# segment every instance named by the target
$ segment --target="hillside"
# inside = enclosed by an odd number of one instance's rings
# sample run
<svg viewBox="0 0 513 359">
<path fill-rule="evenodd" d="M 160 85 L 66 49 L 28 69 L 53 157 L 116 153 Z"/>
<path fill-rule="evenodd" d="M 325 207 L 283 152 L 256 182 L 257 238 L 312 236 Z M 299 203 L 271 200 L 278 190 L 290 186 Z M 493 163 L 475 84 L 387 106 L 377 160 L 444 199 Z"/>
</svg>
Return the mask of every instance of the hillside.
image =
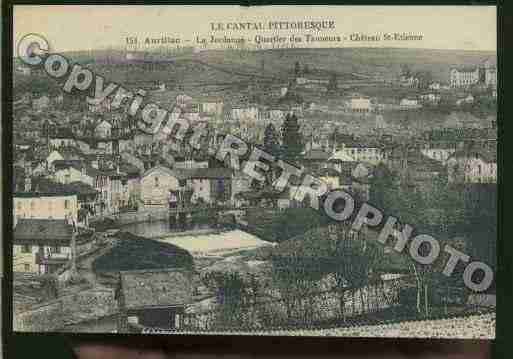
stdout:
<svg viewBox="0 0 513 359">
<path fill-rule="evenodd" d="M 194 265 L 191 254 L 187 251 L 174 245 L 155 241 L 147 238 L 136 236 L 127 232 L 123 232 L 118 235 L 120 242 L 112 248 L 109 252 L 95 260 L 92 265 L 95 272 L 114 272 L 132 270 L 140 270 L 176 268 L 183 268 L 192 269 Z"/>
<path fill-rule="evenodd" d="M 376 48 L 322 48 L 320 49 L 280 49 L 257 51 L 246 51 L 236 50 L 228 51 L 212 50 L 195 53 L 179 55 L 167 59 L 161 56 L 150 54 L 146 56 L 147 61 L 159 57 L 158 61 L 169 60 L 179 63 L 191 62 L 201 66 L 211 67 L 219 72 L 224 72 L 228 75 L 245 77 L 253 75 L 258 75 L 269 78 L 278 77 L 283 78 L 287 73 L 291 73 L 296 61 L 313 69 L 328 73 L 335 72 L 339 74 L 349 73 L 376 74 L 384 75 L 399 72 L 402 64 L 409 65 L 413 71 L 432 71 L 435 80 L 442 81 L 447 79 L 449 69 L 454 66 L 469 66 L 476 65 L 490 58 L 495 62 L 496 53 L 487 51 L 442 50 L 424 49 Z M 104 50 L 97 52 L 80 52 L 70 53 L 69 57 L 79 62 L 89 62 L 93 61 L 114 63 L 126 61 L 121 50 L 109 52 Z"/>
</svg>

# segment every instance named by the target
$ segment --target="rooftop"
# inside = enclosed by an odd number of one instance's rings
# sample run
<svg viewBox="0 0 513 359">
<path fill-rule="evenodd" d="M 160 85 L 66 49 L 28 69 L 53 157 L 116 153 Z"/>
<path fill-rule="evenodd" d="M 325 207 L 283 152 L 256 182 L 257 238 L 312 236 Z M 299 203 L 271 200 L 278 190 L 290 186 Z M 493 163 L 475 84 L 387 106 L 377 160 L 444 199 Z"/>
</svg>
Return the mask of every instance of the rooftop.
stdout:
<svg viewBox="0 0 513 359">
<path fill-rule="evenodd" d="M 464 150 L 459 150 L 454 153 L 449 157 L 452 158 L 480 158 L 486 162 L 490 163 L 497 162 L 497 152 L 483 149 L 466 149 Z"/>
<path fill-rule="evenodd" d="M 18 192 L 14 193 L 14 197 L 40 197 L 63 196 L 71 196 L 79 194 L 76 188 L 68 185 L 54 182 L 46 178 L 40 177 L 32 178 L 31 185 L 31 191 L 25 192 Z"/>
<path fill-rule="evenodd" d="M 473 72 L 477 70 L 477 67 L 475 66 L 463 66 L 461 67 L 454 67 L 453 69 L 458 71 L 459 72 Z"/>
<path fill-rule="evenodd" d="M 24 218 L 18 220 L 17 224 L 14 230 L 14 244 L 45 244 L 52 245 L 69 246 L 73 231 L 73 226 L 69 224 L 64 220 L 38 219 L 22 219 Z"/>
<path fill-rule="evenodd" d="M 426 171 L 433 172 L 441 172 L 445 171 L 445 167 L 439 162 L 425 155 L 417 149 L 409 151 L 407 155 L 408 167 L 422 172 Z"/>
<path fill-rule="evenodd" d="M 304 160 L 311 160 L 309 161 L 319 160 L 324 161 L 329 159 L 330 157 L 330 153 L 320 149 L 311 149 L 304 154 L 303 157 Z"/>
<path fill-rule="evenodd" d="M 124 299 L 124 304 L 126 309 L 139 309 L 150 307 L 173 306 L 187 304 L 192 302 L 193 286 L 193 282 L 189 272 L 173 269 L 146 270 L 126 271 L 120 272 L 121 282 L 121 288 Z"/>
<path fill-rule="evenodd" d="M 220 167 L 216 168 L 203 168 L 181 169 L 172 169 L 162 166 L 157 166 L 146 171 L 143 175 L 143 177 L 147 176 L 153 172 L 158 171 L 162 171 L 170 175 L 179 179 L 205 178 L 208 179 L 231 178 L 232 174 L 232 170 L 228 168 L 224 168 Z"/>
</svg>

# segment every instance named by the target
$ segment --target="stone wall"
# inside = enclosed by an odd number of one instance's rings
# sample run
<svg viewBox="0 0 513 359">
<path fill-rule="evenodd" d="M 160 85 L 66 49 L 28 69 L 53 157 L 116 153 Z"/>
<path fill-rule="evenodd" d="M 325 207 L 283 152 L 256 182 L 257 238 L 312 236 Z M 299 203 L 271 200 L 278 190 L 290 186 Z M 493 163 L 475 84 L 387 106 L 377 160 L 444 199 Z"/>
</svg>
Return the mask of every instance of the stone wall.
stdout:
<svg viewBox="0 0 513 359">
<path fill-rule="evenodd" d="M 32 332 L 49 331 L 57 331 L 65 326 L 114 314 L 118 312 L 118 306 L 115 297 L 115 290 L 108 288 L 95 288 L 64 296 L 50 302 L 44 303 L 34 307 L 29 311 L 14 313 L 13 324 L 14 331 L 28 331 Z"/>
</svg>

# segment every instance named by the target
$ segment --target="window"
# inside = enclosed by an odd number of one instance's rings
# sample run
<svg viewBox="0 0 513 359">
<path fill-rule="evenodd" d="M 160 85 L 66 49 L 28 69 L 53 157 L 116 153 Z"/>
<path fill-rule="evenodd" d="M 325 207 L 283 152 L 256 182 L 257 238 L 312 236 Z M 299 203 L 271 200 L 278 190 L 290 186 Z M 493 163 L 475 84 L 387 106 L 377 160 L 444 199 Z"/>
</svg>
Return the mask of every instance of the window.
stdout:
<svg viewBox="0 0 513 359">
<path fill-rule="evenodd" d="M 69 209 L 69 200 L 65 200 L 64 203 L 64 207 L 65 209 Z"/>
<path fill-rule="evenodd" d="M 31 246 L 29 245 L 23 245 L 21 250 L 23 254 L 24 253 L 30 253 L 31 251 Z"/>
<path fill-rule="evenodd" d="M 55 247 L 51 247 L 51 253 L 53 253 L 60 254 L 61 252 L 61 247 L 57 246 L 53 246 Z"/>
<path fill-rule="evenodd" d="M 157 177 L 155 177 L 155 187 L 159 187 L 159 178 Z"/>
<path fill-rule="evenodd" d="M 477 169 L 478 167 L 478 174 L 481 175 L 481 171 L 482 171 L 481 165 L 478 165 Z"/>
<path fill-rule="evenodd" d="M 22 205 L 21 201 L 18 201 L 17 204 L 17 210 L 22 210 Z"/>
<path fill-rule="evenodd" d="M 24 264 L 24 271 L 26 272 L 30 272 L 30 264 Z"/>
</svg>

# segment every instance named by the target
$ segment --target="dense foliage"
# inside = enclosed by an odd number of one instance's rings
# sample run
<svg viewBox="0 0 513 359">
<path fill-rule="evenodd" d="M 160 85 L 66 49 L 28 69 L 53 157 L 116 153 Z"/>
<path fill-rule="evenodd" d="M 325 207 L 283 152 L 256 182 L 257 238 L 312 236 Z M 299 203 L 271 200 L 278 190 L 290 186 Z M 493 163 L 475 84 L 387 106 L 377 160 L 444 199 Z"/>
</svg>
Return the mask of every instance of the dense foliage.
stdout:
<svg viewBox="0 0 513 359">
<path fill-rule="evenodd" d="M 96 259 L 93 263 L 93 270 L 97 272 L 156 269 L 177 268 L 192 269 L 194 264 L 192 255 L 186 250 L 171 244 L 164 243 L 123 232 L 117 235 L 119 242 L 106 254 Z"/>
</svg>

